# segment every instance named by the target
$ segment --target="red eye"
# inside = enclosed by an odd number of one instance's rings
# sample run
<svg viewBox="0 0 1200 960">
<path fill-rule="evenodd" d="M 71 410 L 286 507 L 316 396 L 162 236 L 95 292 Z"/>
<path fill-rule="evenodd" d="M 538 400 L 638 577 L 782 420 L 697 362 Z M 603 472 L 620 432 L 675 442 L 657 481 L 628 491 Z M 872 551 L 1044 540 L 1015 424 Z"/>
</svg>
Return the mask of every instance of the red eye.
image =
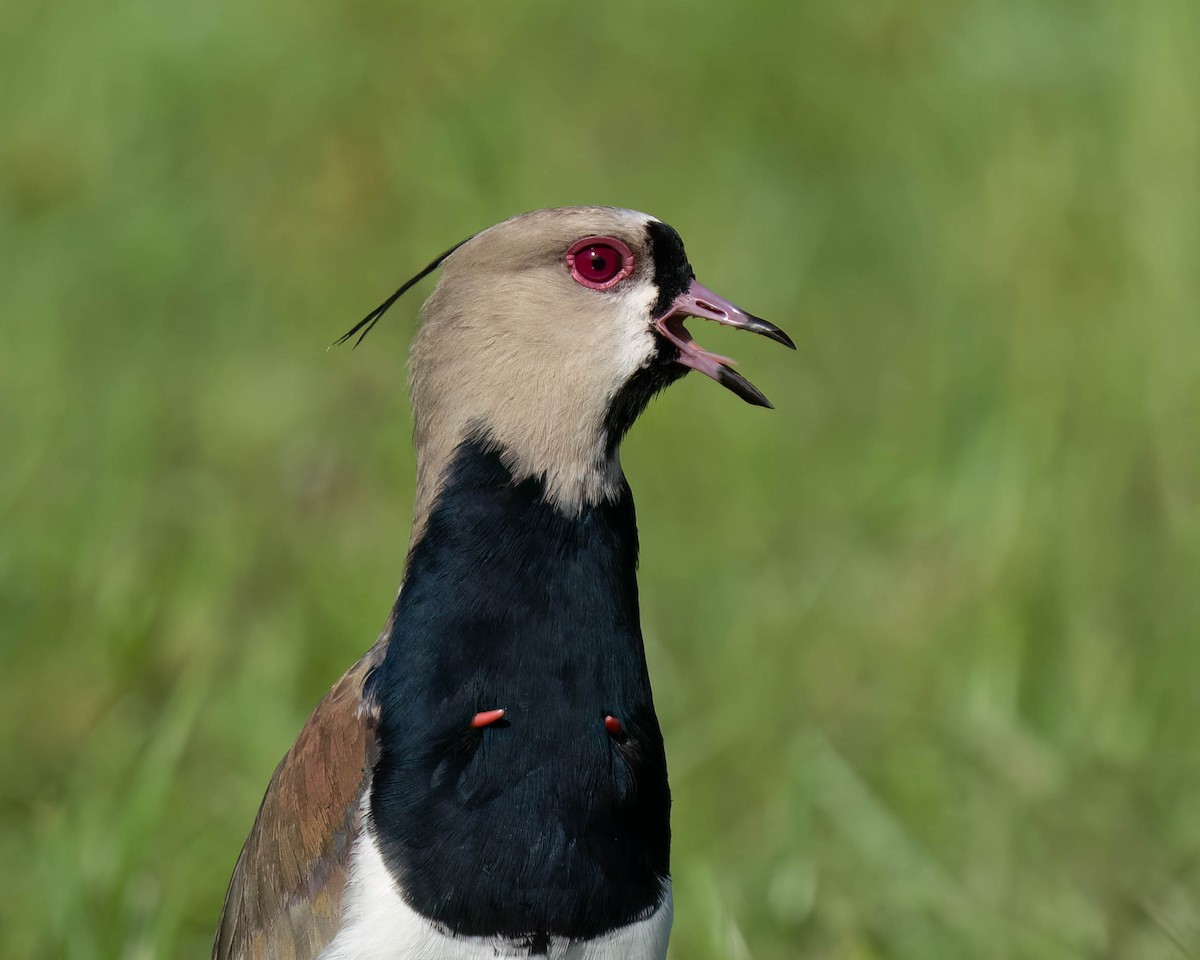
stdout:
<svg viewBox="0 0 1200 960">
<path fill-rule="evenodd" d="M 608 289 L 633 271 L 633 255 L 627 245 L 617 239 L 608 237 L 587 237 L 575 242 L 567 251 L 566 261 L 574 279 L 581 284 L 592 289 Z"/>
</svg>

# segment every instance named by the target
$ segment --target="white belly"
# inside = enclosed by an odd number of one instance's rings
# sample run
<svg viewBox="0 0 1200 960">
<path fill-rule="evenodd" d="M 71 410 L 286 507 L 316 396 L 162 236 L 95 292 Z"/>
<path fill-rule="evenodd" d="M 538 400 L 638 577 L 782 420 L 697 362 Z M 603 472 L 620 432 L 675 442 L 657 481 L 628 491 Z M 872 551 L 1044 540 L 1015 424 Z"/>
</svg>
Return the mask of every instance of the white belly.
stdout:
<svg viewBox="0 0 1200 960">
<path fill-rule="evenodd" d="M 438 928 L 411 908 L 400 895 L 368 829 L 355 842 L 349 881 L 343 898 L 343 923 L 338 933 L 317 960 L 492 960 L 530 956 L 528 946 L 496 938 L 455 936 Z M 589 941 L 571 941 L 564 938 L 552 938 L 546 960 L 664 960 L 674 912 L 669 881 L 663 902 L 653 915 Z"/>
</svg>

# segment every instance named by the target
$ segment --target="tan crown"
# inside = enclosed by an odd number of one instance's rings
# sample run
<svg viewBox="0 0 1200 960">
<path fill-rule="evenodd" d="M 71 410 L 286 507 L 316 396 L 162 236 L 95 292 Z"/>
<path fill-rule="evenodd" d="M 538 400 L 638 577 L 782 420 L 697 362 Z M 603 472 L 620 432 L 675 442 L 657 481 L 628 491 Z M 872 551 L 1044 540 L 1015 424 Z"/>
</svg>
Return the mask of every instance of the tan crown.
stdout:
<svg viewBox="0 0 1200 960">
<path fill-rule="evenodd" d="M 609 454 L 604 418 L 618 390 L 656 351 L 649 315 L 657 295 L 646 229 L 648 215 L 609 207 L 571 207 L 534 211 L 503 222 L 469 239 L 444 261 L 438 285 L 421 310 L 421 325 L 411 350 L 411 388 L 418 475 L 413 541 L 418 539 L 456 447 L 468 436 L 480 435 L 497 448 L 517 480 L 541 476 L 551 501 L 568 513 L 613 494 L 622 476 L 615 451 Z M 590 235 L 616 237 L 634 253 L 634 273 L 610 290 L 593 290 L 574 281 L 565 262 L 566 249 L 575 241 Z"/>
</svg>

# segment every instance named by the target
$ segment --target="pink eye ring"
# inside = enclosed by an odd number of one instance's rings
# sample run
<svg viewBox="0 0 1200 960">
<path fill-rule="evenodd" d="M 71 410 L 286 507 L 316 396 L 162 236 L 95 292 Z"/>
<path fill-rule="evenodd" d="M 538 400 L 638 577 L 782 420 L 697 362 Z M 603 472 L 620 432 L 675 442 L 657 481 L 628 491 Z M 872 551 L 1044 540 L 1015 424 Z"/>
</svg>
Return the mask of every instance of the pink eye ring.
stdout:
<svg viewBox="0 0 1200 960">
<path fill-rule="evenodd" d="M 631 274 L 634 266 L 633 254 L 626 244 L 612 237 L 593 236 L 578 240 L 569 247 L 566 254 L 566 262 L 573 278 L 583 286 L 593 289 L 608 289 Z"/>
</svg>

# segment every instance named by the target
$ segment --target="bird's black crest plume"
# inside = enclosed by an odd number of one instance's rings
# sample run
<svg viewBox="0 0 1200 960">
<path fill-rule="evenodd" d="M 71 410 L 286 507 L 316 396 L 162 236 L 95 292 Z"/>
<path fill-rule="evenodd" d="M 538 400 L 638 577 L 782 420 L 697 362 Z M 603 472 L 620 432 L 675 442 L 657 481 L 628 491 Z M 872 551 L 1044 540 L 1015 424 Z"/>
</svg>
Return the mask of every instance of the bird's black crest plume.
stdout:
<svg viewBox="0 0 1200 960">
<path fill-rule="evenodd" d="M 336 340 L 335 344 L 343 344 L 358 333 L 354 346 L 357 347 L 387 310 L 409 289 L 436 269 L 453 253 L 467 241 L 465 239 L 440 255 L 417 274 L 404 283 L 398 290 L 370 312 L 352 328 Z"/>
</svg>

